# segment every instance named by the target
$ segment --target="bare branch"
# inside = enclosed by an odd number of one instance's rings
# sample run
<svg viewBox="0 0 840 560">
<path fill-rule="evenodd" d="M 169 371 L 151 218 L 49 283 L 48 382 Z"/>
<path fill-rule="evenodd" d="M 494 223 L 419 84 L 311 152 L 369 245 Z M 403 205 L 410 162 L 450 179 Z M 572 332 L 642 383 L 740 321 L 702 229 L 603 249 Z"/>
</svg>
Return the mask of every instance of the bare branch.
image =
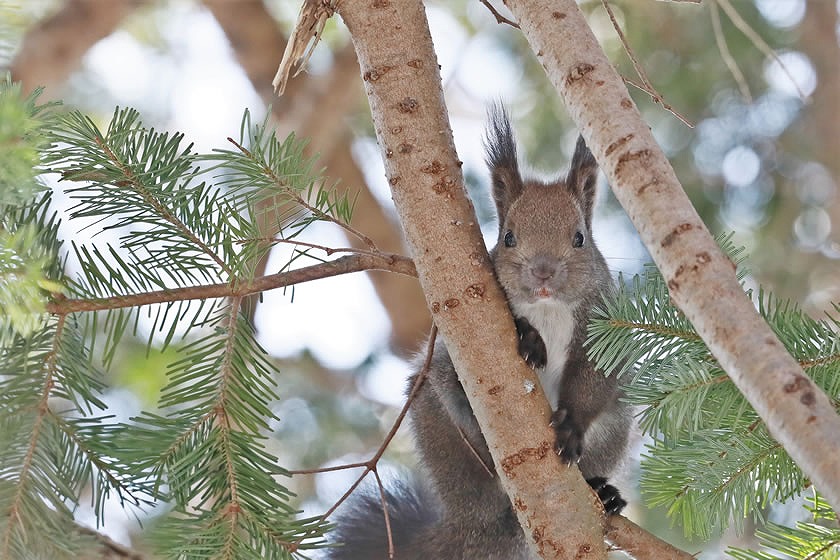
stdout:
<svg viewBox="0 0 840 560">
<path fill-rule="evenodd" d="M 775 52 L 763 39 L 740 15 L 731 4 L 729 0 L 710 0 L 712 4 L 718 4 L 728 16 L 732 22 L 743 34 L 747 36 L 760 51 L 777 63 L 793 84 L 798 94 L 803 101 L 807 101 L 808 97 L 800 88 L 797 82 L 787 67 Z"/>
<path fill-rule="evenodd" d="M 670 104 L 664 102 L 664 98 L 663 100 L 656 91 L 651 91 L 641 84 L 636 83 L 626 77 L 622 77 L 625 83 L 638 89 L 648 94 L 654 102 L 661 104 L 663 108 L 669 112 L 689 128 L 693 128 L 695 127 L 694 123 L 690 121 L 685 117 L 674 109 Z"/>
<path fill-rule="evenodd" d="M 518 29 L 519 29 L 519 25 L 517 23 L 510 20 L 499 13 L 489 0 L 480 0 L 482 4 L 486 6 L 496 19 L 497 23 L 502 24 L 506 24 Z"/>
<path fill-rule="evenodd" d="M 616 18 L 612 9 L 609 4 L 608 0 L 601 0 L 603 6 L 607 13 L 614 28 L 626 53 L 630 59 L 637 74 L 641 80 L 644 87 L 649 91 L 656 91 L 648 77 L 646 72 L 637 59 L 633 50 L 630 46 L 628 41 Z M 657 92 L 656 97 L 662 99 Z"/>
<path fill-rule="evenodd" d="M 296 74 L 301 72 L 318 42 L 326 22 L 333 14 L 340 0 L 304 0 L 297 22 L 288 42 L 281 62 L 272 83 L 278 95 L 282 95 L 293 66 L 297 65 L 298 69 Z"/>
<path fill-rule="evenodd" d="M 693 560 L 695 556 L 679 549 L 655 536 L 624 517 L 620 516 L 609 516 L 607 520 L 607 526 L 606 539 L 620 550 L 624 552 L 633 558 L 663 560 Z"/>
<path fill-rule="evenodd" d="M 725 36 L 722 30 L 717 2 L 713 0 L 710 3 L 710 14 L 714 33 L 717 46 L 723 60 L 736 82 L 741 92 L 742 96 L 747 102 L 751 103 L 753 98 L 746 80 L 737 63 L 729 51 Z"/>
<path fill-rule="evenodd" d="M 295 202 L 299 206 L 306 209 L 321 220 L 328 221 L 335 224 L 362 241 L 372 251 L 377 251 L 376 246 L 372 240 L 364 234 L 343 221 L 335 218 L 316 207 L 311 205 L 300 193 L 291 188 L 285 180 L 281 177 L 277 176 L 273 170 L 267 166 L 263 166 L 262 170 L 265 175 L 271 179 L 275 186 Z M 249 150 L 230 137 L 226 139 L 235 146 L 244 155 L 258 165 L 262 165 L 262 162 L 257 160 Z"/>
<path fill-rule="evenodd" d="M 632 63 L 637 74 L 642 81 L 642 85 L 638 85 L 625 77 L 625 81 L 629 84 L 647 93 L 655 103 L 659 104 L 690 128 L 695 127 L 688 120 L 672 108 L 672 106 L 664 101 L 664 97 L 657 91 L 648 77 L 644 68 L 639 62 L 624 33 L 619 25 L 612 9 L 609 4 L 608 0 L 602 0 L 602 4 L 606 11 L 625 51 Z"/>
<path fill-rule="evenodd" d="M 341 257 L 335 260 L 285 272 L 259 277 L 246 284 L 236 285 L 225 283 L 178 288 L 121 296 L 97 299 L 58 299 L 46 305 L 46 311 L 53 314 L 62 315 L 78 312 L 106 310 L 195 299 L 205 299 L 227 297 L 242 297 L 274 289 L 337 275 L 368 270 L 378 270 L 389 271 L 411 276 L 417 275 L 413 262 L 404 256 L 384 253 L 378 254 L 363 253 Z"/>
</svg>

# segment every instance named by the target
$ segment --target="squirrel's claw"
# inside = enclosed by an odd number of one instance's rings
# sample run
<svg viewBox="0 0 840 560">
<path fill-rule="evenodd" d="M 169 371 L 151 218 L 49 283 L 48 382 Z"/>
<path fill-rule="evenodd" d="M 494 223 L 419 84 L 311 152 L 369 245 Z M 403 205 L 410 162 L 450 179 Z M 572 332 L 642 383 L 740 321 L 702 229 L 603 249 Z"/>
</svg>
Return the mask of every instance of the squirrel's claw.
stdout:
<svg viewBox="0 0 840 560">
<path fill-rule="evenodd" d="M 547 352 L 544 341 L 537 330 L 532 326 L 528 320 L 522 317 L 517 317 L 515 321 L 518 337 L 518 351 L 529 366 L 535 369 L 545 367 L 547 360 Z"/>
</svg>

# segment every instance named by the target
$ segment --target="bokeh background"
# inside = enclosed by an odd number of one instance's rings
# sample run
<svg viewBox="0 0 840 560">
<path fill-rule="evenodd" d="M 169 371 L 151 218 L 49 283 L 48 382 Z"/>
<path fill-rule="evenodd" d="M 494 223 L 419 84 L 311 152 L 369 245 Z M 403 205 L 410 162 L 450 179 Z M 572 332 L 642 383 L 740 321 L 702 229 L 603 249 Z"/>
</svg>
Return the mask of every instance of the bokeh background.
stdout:
<svg viewBox="0 0 840 560">
<path fill-rule="evenodd" d="M 761 284 L 818 317 L 835 311 L 830 303 L 840 301 L 840 56 L 838 0 L 716 0 L 692 1 L 612 0 L 610 4 L 635 56 L 659 94 L 680 119 L 633 85 L 630 90 L 702 217 L 714 233 L 733 232 L 735 243 L 748 248 L 749 285 Z M 105 126 L 116 105 L 138 108 L 147 127 L 184 132 L 199 152 L 226 147 L 226 136 L 236 136 L 246 107 L 258 122 L 269 114 L 278 135 L 294 134 L 309 139 L 309 153 L 319 155 L 324 174 L 358 197 L 353 224 L 386 251 L 402 252 L 400 229 L 390 199 L 352 44 L 339 18 L 330 22 L 304 73 L 293 79 L 282 97 L 274 96 L 270 83 L 299 10 L 299 1 L 275 0 L 0 0 L 0 65 L 27 89 L 46 86 L 42 99 L 60 100 Z M 278 364 L 279 395 L 271 449 L 288 469 L 310 469 L 368 459 L 396 417 L 411 359 L 429 329 L 429 316 L 420 290 L 413 280 L 380 273 L 328 279 L 265 295 L 252 308 L 260 342 Z M 460 159 L 486 237 L 492 240 L 495 224 L 481 146 L 485 105 L 499 98 L 510 106 L 523 155 L 533 174 L 548 176 L 564 173 L 577 132 L 518 30 L 498 22 L 479 0 L 427 1 L 427 12 L 441 67 L 443 86 Z M 124 346 L 109 373 L 108 403 L 123 418 L 154 408 L 173 349 L 146 355 L 143 324 L 135 342 Z M 632 276 L 648 261 L 645 248 L 604 183 L 595 222 L 597 240 L 613 271 Z M 295 476 L 291 484 L 307 514 L 323 511 L 353 482 L 353 472 Z M 607 53 L 628 81 L 641 83 L 600 0 L 579 1 Z M 680 535 L 661 511 L 650 511 L 629 488 L 634 504 L 628 514 L 648 528 L 680 544 Z M 141 528 L 115 504 L 104 532 L 127 544 Z M 336 226 L 316 223 L 302 239 L 337 248 L 351 243 Z M 415 462 L 405 428 L 385 456 L 395 473 Z M 279 246 L 264 265 L 267 272 L 276 272 L 287 262 L 292 248 Z M 681 543 L 704 558 L 718 558 L 722 544 Z M 86 238 L 79 224 L 65 223 L 64 234 L 86 244 L 102 241 Z M 749 545 L 748 535 L 725 535 L 722 543 Z M 777 507 L 769 516 L 784 520 L 791 510 Z M 55 207 L 60 211 L 68 204 L 58 191 Z M 81 508 L 78 520 L 91 523 L 93 516 Z M 632 487 L 635 476 L 631 467 L 625 484 Z M 138 516 L 153 525 L 153 512 Z"/>
</svg>

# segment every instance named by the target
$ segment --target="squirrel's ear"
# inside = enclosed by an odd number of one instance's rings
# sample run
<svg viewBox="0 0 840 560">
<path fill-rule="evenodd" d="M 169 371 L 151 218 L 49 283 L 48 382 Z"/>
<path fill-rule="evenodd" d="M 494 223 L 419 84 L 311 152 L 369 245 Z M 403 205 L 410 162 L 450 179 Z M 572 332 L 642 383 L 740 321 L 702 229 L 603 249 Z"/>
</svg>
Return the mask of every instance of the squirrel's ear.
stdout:
<svg viewBox="0 0 840 560">
<path fill-rule="evenodd" d="M 591 230 L 592 215 L 596 190 L 597 164 L 595 159 L 585 142 L 582 136 L 579 135 L 566 182 L 567 186 L 580 202 L 584 215 L 587 228 Z"/>
<path fill-rule="evenodd" d="M 487 111 L 488 123 L 484 143 L 486 154 L 486 161 L 491 174 L 493 194 L 499 216 L 500 222 L 504 220 L 510 207 L 523 191 L 523 184 L 519 171 L 515 143 L 507 112 L 503 105 L 497 102 L 489 106 Z"/>
</svg>

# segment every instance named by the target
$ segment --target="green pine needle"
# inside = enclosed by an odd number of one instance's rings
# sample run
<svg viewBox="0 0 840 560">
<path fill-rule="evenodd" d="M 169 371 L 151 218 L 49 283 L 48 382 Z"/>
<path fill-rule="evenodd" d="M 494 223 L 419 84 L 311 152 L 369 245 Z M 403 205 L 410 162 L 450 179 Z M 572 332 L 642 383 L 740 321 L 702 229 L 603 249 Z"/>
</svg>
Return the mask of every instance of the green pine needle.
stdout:
<svg viewBox="0 0 840 560">
<path fill-rule="evenodd" d="M 3 199 L 0 238 L 0 557 L 60 558 L 77 556 L 89 543 L 73 528 L 72 511 L 86 494 L 99 522 L 104 522 L 104 503 L 111 498 L 141 510 L 165 501 L 172 512 L 161 524 L 159 544 L 165 556 L 181 558 L 302 558 L 305 551 L 323 546 L 326 523 L 322 518 L 300 519 L 291 491 L 281 482 L 288 474 L 265 446 L 270 423 L 278 421 L 272 410 L 279 373 L 256 341 L 252 326 L 240 312 L 241 300 L 181 300 L 165 304 L 50 316 L 47 306 L 63 298 L 101 302 L 108 298 L 141 295 L 163 289 L 221 283 L 248 284 L 276 240 L 264 237 L 260 223 L 271 216 L 280 239 L 293 239 L 314 221 L 327 220 L 348 230 L 353 200 L 313 172 L 315 160 L 303 157 L 304 144 L 292 136 L 278 141 L 264 123 L 254 127 L 246 111 L 236 149 L 196 155 L 181 135 L 144 128 L 137 110 L 117 108 L 105 130 L 78 111 L 55 117 L 20 94 L 8 81 L 0 86 L 0 113 L 20 116 L 0 124 L 0 136 L 10 134 L 35 156 L 15 155 L 32 179 L 42 172 L 58 174 L 72 202 L 63 230 L 75 233 L 64 252 L 49 194 L 38 194 L 39 184 Z M 138 337 L 141 323 L 148 330 L 147 351 L 178 344 L 178 358 L 170 365 L 157 412 L 145 412 L 125 425 L 110 418 L 101 368 L 111 368 L 126 337 Z M 287 268 L 306 251 L 296 251 L 282 268 Z M 73 278 L 65 274 L 65 261 L 72 263 Z"/>
<path fill-rule="evenodd" d="M 641 408 L 638 416 L 641 429 L 653 439 L 642 461 L 642 491 L 649 504 L 666 507 L 672 519 L 679 520 L 686 534 L 707 538 L 733 524 L 740 530 L 746 518 L 761 522 L 768 505 L 798 496 L 809 483 L 782 447 L 769 436 L 763 422 L 718 364 L 686 318 L 671 301 L 666 284 L 656 268 L 648 266 L 644 275 L 635 277 L 629 286 L 622 282 L 618 291 L 595 313 L 589 327 L 588 349 L 597 366 L 606 372 L 630 370 L 625 399 Z M 840 324 L 833 319 L 814 320 L 790 303 L 781 301 L 760 289 L 755 299 L 759 311 L 803 368 L 840 408 Z M 734 262 L 744 253 L 731 245 L 731 236 L 718 241 Z M 745 272 L 739 269 L 739 277 L 743 280 Z"/>
</svg>

